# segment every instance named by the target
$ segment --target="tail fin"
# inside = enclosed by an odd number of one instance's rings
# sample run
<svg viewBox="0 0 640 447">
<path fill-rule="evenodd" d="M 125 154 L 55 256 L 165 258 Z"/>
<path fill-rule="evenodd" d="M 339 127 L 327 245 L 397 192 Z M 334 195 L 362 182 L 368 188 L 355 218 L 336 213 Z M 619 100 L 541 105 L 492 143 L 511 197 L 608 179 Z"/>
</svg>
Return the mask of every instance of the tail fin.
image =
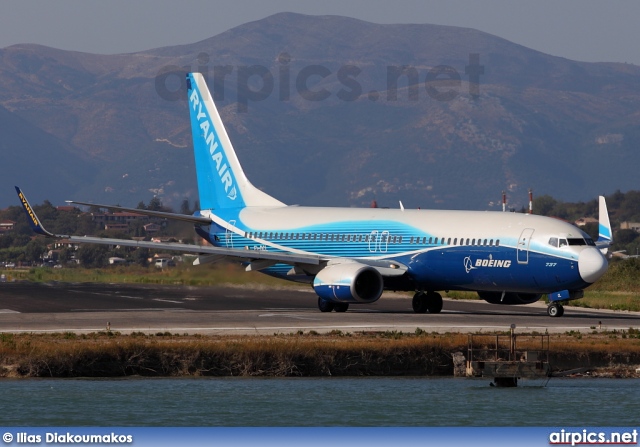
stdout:
<svg viewBox="0 0 640 447">
<path fill-rule="evenodd" d="M 187 73 L 187 84 L 191 124 L 200 203 L 201 209 L 242 208 L 248 206 L 284 206 L 283 203 L 259 190 L 250 183 L 243 171 L 202 74 L 198 73 Z"/>
<path fill-rule="evenodd" d="M 612 244 L 613 240 L 613 235 L 608 213 L 606 202 L 604 196 L 599 196 L 599 232 L 598 239 L 596 242 L 596 244 L 603 254 L 606 254 L 610 245 Z"/>
</svg>

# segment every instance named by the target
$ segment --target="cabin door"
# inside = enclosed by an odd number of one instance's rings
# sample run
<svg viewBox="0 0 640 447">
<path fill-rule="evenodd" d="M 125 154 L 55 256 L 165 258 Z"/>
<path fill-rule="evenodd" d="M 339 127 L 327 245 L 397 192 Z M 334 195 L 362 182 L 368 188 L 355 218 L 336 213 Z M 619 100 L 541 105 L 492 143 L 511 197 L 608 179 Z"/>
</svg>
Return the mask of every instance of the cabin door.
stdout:
<svg viewBox="0 0 640 447">
<path fill-rule="evenodd" d="M 518 241 L 517 252 L 517 262 L 520 264 L 528 264 L 529 248 L 532 235 L 534 233 L 534 229 L 527 228 L 523 230 Z"/>
</svg>

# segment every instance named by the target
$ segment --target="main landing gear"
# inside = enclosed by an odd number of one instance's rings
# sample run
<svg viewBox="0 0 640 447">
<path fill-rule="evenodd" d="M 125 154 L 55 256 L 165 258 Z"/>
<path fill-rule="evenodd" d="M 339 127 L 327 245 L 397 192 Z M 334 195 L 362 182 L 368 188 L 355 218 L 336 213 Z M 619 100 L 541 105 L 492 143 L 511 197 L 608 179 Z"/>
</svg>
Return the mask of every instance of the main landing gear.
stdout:
<svg viewBox="0 0 640 447">
<path fill-rule="evenodd" d="M 318 307 L 321 312 L 330 312 L 334 310 L 337 312 L 346 312 L 349 307 L 349 303 L 335 303 L 324 299 L 318 296 Z"/>
<path fill-rule="evenodd" d="M 564 313 L 564 308 L 562 304 L 557 302 L 555 302 L 550 304 L 547 308 L 547 312 L 550 317 L 561 317 Z"/>
<path fill-rule="evenodd" d="M 430 313 L 438 313 L 442 310 L 443 306 L 443 301 L 442 297 L 439 293 L 431 291 L 429 292 L 418 291 L 414 296 L 412 300 L 412 306 L 415 313 L 426 313 L 427 311 Z"/>
</svg>

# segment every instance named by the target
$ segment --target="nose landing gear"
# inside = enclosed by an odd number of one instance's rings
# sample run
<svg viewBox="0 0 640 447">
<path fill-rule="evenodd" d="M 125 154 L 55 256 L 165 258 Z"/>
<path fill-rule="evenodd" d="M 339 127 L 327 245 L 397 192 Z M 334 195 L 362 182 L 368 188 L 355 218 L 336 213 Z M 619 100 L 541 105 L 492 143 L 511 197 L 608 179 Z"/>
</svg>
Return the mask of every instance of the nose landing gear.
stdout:
<svg viewBox="0 0 640 447">
<path fill-rule="evenodd" d="M 547 312 L 550 317 L 561 317 L 564 313 L 564 308 L 562 304 L 557 302 L 555 303 L 551 303 L 547 308 Z"/>
</svg>

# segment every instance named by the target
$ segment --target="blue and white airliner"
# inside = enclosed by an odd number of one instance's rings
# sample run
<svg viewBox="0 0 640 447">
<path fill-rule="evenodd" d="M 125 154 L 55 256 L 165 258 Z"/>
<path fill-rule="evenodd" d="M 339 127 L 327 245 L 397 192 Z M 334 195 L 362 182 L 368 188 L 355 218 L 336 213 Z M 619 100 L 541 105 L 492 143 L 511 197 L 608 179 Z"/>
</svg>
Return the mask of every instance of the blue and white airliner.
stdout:
<svg viewBox="0 0 640 447">
<path fill-rule="evenodd" d="M 34 231 L 51 237 L 68 238 L 73 242 L 129 246 L 197 254 L 196 265 L 227 259 L 243 262 L 247 271 L 255 270 L 281 278 L 311 283 L 318 297 L 318 306 L 321 312 L 345 312 L 351 304 L 374 303 L 387 290 L 416 292 L 411 303 L 416 313 L 439 313 L 444 305 L 439 291 L 474 291 L 489 303 L 510 305 L 532 303 L 549 294 L 548 316 L 559 317 L 564 313 L 563 303 L 583 297 L 583 290 L 602 276 L 609 266 L 604 254 L 613 237 L 604 198 L 600 196 L 599 237 L 597 243 L 575 226 L 557 219 L 522 213 L 399 209 L 288 206 L 253 186 L 245 175 L 202 75 L 190 72 L 187 76 L 188 99 L 201 210 L 191 216 L 102 205 L 103 208 L 192 222 L 196 231 L 210 246 L 150 242 L 52 234 L 44 229 L 21 191 L 16 188 Z M 70 201 L 82 205 L 96 205 L 83 202 Z"/>
</svg>

